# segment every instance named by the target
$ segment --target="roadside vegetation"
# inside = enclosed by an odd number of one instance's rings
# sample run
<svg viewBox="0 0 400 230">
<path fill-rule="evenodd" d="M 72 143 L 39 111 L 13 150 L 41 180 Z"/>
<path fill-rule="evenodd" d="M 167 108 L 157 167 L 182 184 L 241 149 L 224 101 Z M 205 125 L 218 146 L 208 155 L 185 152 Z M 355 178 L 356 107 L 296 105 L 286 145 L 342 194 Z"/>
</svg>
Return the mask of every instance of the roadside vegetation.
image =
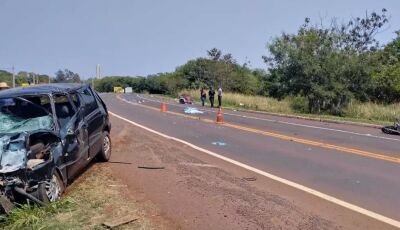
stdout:
<svg viewBox="0 0 400 230">
<path fill-rule="evenodd" d="M 55 73 L 55 77 L 51 77 L 45 74 L 39 74 L 34 72 L 22 71 L 15 73 L 15 83 L 17 87 L 20 86 L 33 84 L 44 83 L 48 83 L 49 81 L 53 83 L 58 83 L 62 82 L 69 83 L 77 83 L 81 82 L 79 74 L 73 72 L 67 69 L 62 70 L 60 69 Z M 13 84 L 13 78 L 12 73 L 4 70 L 0 70 L 0 82 L 4 82 L 8 84 L 11 88 Z"/>
<path fill-rule="evenodd" d="M 26 204 L 19 208 L 13 210 L 10 215 L 0 220 L 0 229 L 99 229 L 107 229 L 102 225 L 105 221 L 128 215 L 138 216 L 139 220 L 118 227 L 118 229 L 152 229 L 139 210 L 133 202 L 125 195 L 127 188 L 118 180 L 112 177 L 110 169 L 104 164 L 95 164 L 69 187 L 64 197 L 60 200 L 43 207 L 38 207 L 32 204 Z"/>
</svg>

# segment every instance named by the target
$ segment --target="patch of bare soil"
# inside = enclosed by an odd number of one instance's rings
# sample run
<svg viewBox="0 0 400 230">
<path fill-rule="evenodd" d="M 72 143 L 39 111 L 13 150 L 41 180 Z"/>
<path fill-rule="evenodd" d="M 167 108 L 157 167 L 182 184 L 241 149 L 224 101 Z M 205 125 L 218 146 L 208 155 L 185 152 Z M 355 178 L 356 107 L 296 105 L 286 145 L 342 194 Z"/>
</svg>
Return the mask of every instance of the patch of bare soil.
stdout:
<svg viewBox="0 0 400 230">
<path fill-rule="evenodd" d="M 188 147 L 151 134 L 112 117 L 113 128 L 112 137 L 114 149 L 110 165 L 114 175 L 126 183 L 133 196 L 142 206 L 146 211 L 148 217 L 157 222 L 158 218 L 169 221 L 168 228 L 175 229 L 337 229 L 341 227 L 315 213 L 305 210 L 286 199 L 267 190 L 262 190 L 252 185 L 254 178 L 244 178 L 233 175 L 227 168 L 223 167 L 217 162 L 204 161 L 195 155 L 203 154 Z M 152 167 L 161 169 L 150 169 L 138 168 L 138 166 Z"/>
<path fill-rule="evenodd" d="M 127 185 L 112 175 L 111 169 L 107 163 L 96 163 L 89 168 L 68 187 L 63 198 L 71 201 L 71 205 L 67 212 L 61 211 L 49 220 L 48 223 L 44 223 L 45 229 L 105 229 L 104 222 L 109 221 L 128 216 L 136 216 L 137 220 L 119 226 L 118 229 L 158 229 L 158 226 L 152 225 L 145 216 L 144 212 L 136 205 L 128 190 Z"/>
</svg>

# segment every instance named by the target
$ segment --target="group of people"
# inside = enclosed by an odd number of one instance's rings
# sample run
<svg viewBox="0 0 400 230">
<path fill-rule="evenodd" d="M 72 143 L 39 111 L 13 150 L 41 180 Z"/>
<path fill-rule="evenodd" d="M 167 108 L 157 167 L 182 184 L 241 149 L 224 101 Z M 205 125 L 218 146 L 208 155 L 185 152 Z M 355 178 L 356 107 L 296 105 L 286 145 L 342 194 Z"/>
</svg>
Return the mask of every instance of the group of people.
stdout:
<svg viewBox="0 0 400 230">
<path fill-rule="evenodd" d="M 215 91 L 212 86 L 208 92 L 209 99 L 211 107 L 214 107 L 214 103 Z M 201 88 L 200 93 L 200 98 L 202 102 L 202 106 L 204 106 L 207 98 L 207 94 L 205 89 L 203 88 Z M 218 107 L 221 107 L 222 105 L 222 89 L 220 86 L 217 91 L 218 105 Z"/>
</svg>

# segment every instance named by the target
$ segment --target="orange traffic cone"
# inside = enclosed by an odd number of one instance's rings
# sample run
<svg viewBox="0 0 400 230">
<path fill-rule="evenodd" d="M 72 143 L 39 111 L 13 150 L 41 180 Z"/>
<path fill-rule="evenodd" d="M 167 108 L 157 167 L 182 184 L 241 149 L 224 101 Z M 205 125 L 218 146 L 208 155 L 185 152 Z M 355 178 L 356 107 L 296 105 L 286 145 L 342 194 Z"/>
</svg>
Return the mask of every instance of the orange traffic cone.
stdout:
<svg viewBox="0 0 400 230">
<path fill-rule="evenodd" d="M 217 114 L 217 118 L 216 123 L 219 124 L 223 124 L 223 119 L 222 110 L 220 107 Z"/>
<path fill-rule="evenodd" d="M 166 108 L 165 98 L 162 99 L 161 108 L 161 112 L 166 112 L 167 111 Z"/>
</svg>

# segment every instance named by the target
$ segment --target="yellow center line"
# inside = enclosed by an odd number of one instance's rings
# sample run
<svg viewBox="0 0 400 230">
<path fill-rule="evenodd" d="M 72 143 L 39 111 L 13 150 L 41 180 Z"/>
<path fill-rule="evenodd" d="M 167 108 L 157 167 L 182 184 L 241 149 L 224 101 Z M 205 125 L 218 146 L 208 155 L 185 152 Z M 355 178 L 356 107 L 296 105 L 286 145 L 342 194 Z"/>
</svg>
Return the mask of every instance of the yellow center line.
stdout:
<svg viewBox="0 0 400 230">
<path fill-rule="evenodd" d="M 280 139 L 313 146 L 329 149 L 335 150 L 346 153 L 382 160 L 395 163 L 400 163 L 400 158 L 390 156 L 380 153 L 375 153 L 357 149 L 326 143 L 300 138 L 282 134 L 270 132 L 235 124 L 231 123 L 224 123 L 220 125 L 227 127 L 249 132 L 263 135 Z M 215 123 L 215 121 L 210 119 L 206 119 L 170 111 L 166 111 L 165 113 L 183 117 L 208 123 Z M 120 95 L 117 95 L 117 98 L 127 103 L 136 105 L 142 107 L 157 111 L 161 110 L 151 106 L 150 106 L 132 102 L 126 100 L 121 98 Z"/>
</svg>

